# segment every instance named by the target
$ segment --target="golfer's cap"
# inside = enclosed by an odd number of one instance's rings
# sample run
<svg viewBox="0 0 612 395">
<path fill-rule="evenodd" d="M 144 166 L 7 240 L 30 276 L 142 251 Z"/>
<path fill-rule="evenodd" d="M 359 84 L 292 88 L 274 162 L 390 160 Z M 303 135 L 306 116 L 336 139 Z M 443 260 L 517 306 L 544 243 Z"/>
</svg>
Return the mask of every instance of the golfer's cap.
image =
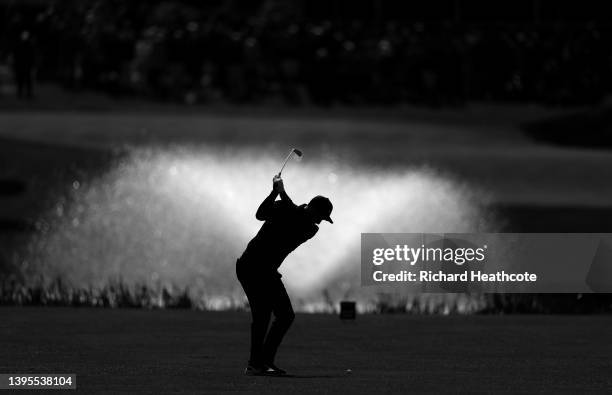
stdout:
<svg viewBox="0 0 612 395">
<path fill-rule="evenodd" d="M 321 218 L 331 223 L 333 222 L 330 216 L 333 209 L 333 205 L 329 199 L 323 196 L 316 196 L 312 198 L 308 205 L 323 217 Z"/>
</svg>

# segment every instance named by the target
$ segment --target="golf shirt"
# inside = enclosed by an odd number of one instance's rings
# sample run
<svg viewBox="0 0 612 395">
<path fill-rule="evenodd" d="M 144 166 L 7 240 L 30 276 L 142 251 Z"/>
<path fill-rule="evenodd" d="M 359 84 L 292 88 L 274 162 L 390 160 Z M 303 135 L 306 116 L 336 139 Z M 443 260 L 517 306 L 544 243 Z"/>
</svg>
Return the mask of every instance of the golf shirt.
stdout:
<svg viewBox="0 0 612 395">
<path fill-rule="evenodd" d="M 246 249 L 239 260 L 239 265 L 251 272 L 259 274 L 273 274 L 280 276 L 277 270 L 288 255 L 300 245 L 314 236 L 318 232 L 318 227 L 307 213 L 305 204 L 298 206 L 294 204 L 285 192 L 280 193 L 273 191 L 263 200 L 256 213 L 256 218 L 264 223 L 256 235 L 248 244 Z M 275 199 L 280 194 L 280 200 Z"/>
</svg>

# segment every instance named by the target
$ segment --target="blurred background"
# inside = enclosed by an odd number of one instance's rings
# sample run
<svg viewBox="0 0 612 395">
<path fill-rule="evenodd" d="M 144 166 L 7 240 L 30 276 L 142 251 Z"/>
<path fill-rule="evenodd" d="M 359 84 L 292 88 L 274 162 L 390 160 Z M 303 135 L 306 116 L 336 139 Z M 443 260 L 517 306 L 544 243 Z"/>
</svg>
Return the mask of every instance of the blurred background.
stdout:
<svg viewBox="0 0 612 395">
<path fill-rule="evenodd" d="M 421 295 L 410 289 L 400 294 L 359 286 L 359 246 L 360 232 L 609 232 L 612 228 L 611 146 L 612 24 L 606 3 L 541 0 L 502 2 L 447 0 L 404 2 L 382 0 L 326 1 L 228 1 L 0 0 L 0 304 L 171 307 L 215 309 L 244 309 L 245 299 L 234 276 L 234 261 L 260 225 L 252 218 L 286 152 L 295 146 L 305 150 L 304 162 L 291 164 L 284 181 L 295 201 L 307 201 L 313 194 L 328 194 L 335 204 L 334 227 L 322 227 L 319 237 L 287 260 L 282 271 L 299 310 L 334 311 L 340 299 L 358 300 L 361 310 L 416 313 L 535 312 L 610 312 L 612 299 L 609 295 Z"/>
<path fill-rule="evenodd" d="M 591 105 L 603 99 L 610 89 L 610 25 L 605 1 L 588 2 L 577 7 L 572 1 L 524 0 L 499 4 L 483 1 L 439 0 L 428 2 L 398 2 L 381 0 L 335 1 L 207 1 L 97 1 L 5 0 L 1 1 L 3 93 L 10 91 L 12 71 L 18 83 L 34 71 L 36 83 L 52 83 L 70 91 L 93 90 L 119 96 L 135 96 L 187 104 L 224 102 L 241 103 L 280 102 L 291 105 L 309 104 L 390 105 L 402 103 L 431 106 L 460 105 L 470 100 L 525 101 L 559 105 Z M 23 96 L 31 94 L 24 86 Z"/>
</svg>

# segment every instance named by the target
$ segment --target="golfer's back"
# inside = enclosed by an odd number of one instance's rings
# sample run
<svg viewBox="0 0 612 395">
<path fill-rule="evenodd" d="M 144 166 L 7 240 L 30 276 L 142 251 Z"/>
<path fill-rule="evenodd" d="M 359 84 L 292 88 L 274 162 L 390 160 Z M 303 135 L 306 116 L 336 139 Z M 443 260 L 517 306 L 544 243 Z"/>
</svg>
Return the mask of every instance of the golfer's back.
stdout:
<svg viewBox="0 0 612 395">
<path fill-rule="evenodd" d="M 288 197 L 284 196 L 279 201 L 269 200 L 270 196 L 262 203 L 256 217 L 265 221 L 255 237 L 250 241 L 239 262 L 243 269 L 260 274 L 275 273 L 285 258 L 300 245 L 315 235 L 318 230 L 318 226 L 314 224 L 308 216 L 304 205 L 296 206 Z"/>
</svg>

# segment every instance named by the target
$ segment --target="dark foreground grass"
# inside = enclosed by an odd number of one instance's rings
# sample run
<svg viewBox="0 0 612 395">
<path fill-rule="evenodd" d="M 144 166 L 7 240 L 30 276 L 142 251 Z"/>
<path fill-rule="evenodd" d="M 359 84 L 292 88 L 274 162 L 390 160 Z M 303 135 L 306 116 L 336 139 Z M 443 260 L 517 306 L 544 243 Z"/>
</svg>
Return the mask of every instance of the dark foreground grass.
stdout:
<svg viewBox="0 0 612 395">
<path fill-rule="evenodd" d="M 303 393 L 354 393 L 363 394 L 421 392 L 565 392 L 612 391 L 612 345 L 609 340 L 612 316 L 451 316 L 363 315 L 354 322 L 342 322 L 332 315 L 299 315 L 279 355 L 278 364 L 290 370 L 296 376 L 288 378 L 246 377 L 242 375 L 248 347 L 248 313 L 126 309 L 0 307 L 0 373 L 77 373 L 78 393 L 172 393 L 212 393 L 245 392 L 294 394 Z"/>
</svg>

